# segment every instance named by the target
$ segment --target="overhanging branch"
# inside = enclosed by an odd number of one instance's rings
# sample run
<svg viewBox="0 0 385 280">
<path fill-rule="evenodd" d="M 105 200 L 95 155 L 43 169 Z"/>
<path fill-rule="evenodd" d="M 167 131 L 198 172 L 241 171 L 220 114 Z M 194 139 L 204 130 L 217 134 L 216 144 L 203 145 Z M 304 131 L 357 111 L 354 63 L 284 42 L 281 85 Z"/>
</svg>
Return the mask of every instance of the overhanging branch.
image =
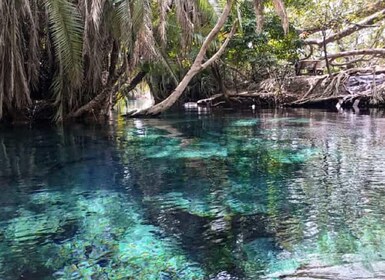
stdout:
<svg viewBox="0 0 385 280">
<path fill-rule="evenodd" d="M 355 50 L 342 52 L 334 54 L 328 54 L 328 58 L 331 62 L 332 61 L 338 58 L 343 57 L 353 56 L 362 55 L 378 55 L 385 56 L 385 49 L 363 49 L 361 50 Z M 325 59 L 324 57 L 320 58 L 320 59 L 324 60 Z"/>
<path fill-rule="evenodd" d="M 331 35 L 325 38 L 325 43 L 327 44 L 336 41 L 352 34 L 355 32 L 365 28 L 373 27 L 371 25 L 375 23 L 384 19 L 385 17 L 385 9 L 382 10 L 371 15 L 365 18 L 359 22 L 357 23 L 352 24 L 348 26 L 339 32 Z M 324 44 L 323 40 L 312 39 L 309 39 L 305 40 L 305 44 L 316 45 L 320 47 Z"/>
</svg>

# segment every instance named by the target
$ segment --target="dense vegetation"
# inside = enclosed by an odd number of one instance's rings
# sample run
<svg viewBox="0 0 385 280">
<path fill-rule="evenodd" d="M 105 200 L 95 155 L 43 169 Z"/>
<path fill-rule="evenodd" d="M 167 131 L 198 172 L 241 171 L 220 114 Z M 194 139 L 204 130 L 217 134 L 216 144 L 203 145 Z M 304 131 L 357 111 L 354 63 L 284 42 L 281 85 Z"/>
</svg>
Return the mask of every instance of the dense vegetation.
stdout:
<svg viewBox="0 0 385 280">
<path fill-rule="evenodd" d="M 87 115 L 100 116 L 108 114 L 119 99 L 124 97 L 143 80 L 147 82 L 158 105 L 143 114 L 159 113 L 173 105 L 182 96 L 194 100 L 221 92 L 225 93 L 233 89 L 244 88 L 269 78 L 281 79 L 294 74 L 294 61 L 306 57 L 327 59 L 329 72 L 358 66 L 379 65 L 384 54 L 384 26 L 385 4 L 381 1 L 374 2 L 366 0 L 354 1 L 347 0 L 317 1 L 289 0 L 220 1 L 198 0 L 191 1 L 175 0 L 88 0 L 84 1 L 70 0 L 5 0 L 0 2 L 0 119 L 8 121 L 32 120 L 44 117 L 59 121 Z"/>
</svg>

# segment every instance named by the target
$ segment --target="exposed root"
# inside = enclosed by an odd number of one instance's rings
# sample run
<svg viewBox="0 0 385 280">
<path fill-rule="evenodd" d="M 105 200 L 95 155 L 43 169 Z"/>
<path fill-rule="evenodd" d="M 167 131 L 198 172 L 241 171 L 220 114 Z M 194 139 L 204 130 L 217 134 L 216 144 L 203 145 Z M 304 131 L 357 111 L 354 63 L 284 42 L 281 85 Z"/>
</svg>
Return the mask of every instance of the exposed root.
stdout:
<svg viewBox="0 0 385 280">
<path fill-rule="evenodd" d="M 317 80 L 316 83 L 311 85 L 309 90 L 305 93 L 306 94 L 302 96 L 301 99 L 302 100 L 306 99 L 309 95 L 310 96 L 320 83 L 324 81 L 327 77 L 328 76 L 323 76 L 323 77 Z"/>
<path fill-rule="evenodd" d="M 368 106 L 377 106 L 385 103 L 385 78 L 384 69 L 362 68 L 354 68 L 329 76 L 325 76 L 318 79 L 302 97 L 295 101 L 284 105 L 297 107 L 299 106 L 322 107 L 339 106 L 345 108 L 349 107 Z"/>
</svg>

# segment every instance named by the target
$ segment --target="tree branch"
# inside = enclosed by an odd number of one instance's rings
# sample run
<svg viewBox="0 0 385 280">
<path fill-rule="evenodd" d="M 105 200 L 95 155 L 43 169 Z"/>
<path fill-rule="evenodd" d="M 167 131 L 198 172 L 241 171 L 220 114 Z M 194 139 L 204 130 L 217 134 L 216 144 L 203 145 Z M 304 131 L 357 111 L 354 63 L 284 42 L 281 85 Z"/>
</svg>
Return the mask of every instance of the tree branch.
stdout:
<svg viewBox="0 0 385 280">
<path fill-rule="evenodd" d="M 375 23 L 376 22 L 383 20 L 385 16 L 385 9 L 382 10 L 371 15 L 365 18 L 359 22 L 357 23 L 352 24 L 348 26 L 344 29 L 337 33 L 335 33 L 325 38 L 325 43 L 327 44 L 335 41 L 350 35 L 353 33 L 362 29 L 370 27 L 370 25 Z M 316 45 L 321 47 L 323 44 L 323 40 L 312 39 L 308 39 L 304 41 L 307 44 Z"/>
<path fill-rule="evenodd" d="M 221 16 L 214 27 L 210 32 L 206 38 L 196 58 L 196 62 L 200 64 L 202 64 L 205 54 L 212 41 L 215 39 L 224 25 L 230 13 L 232 6 L 233 0 L 227 0 L 227 2 L 226 6 L 225 6 Z"/>
<path fill-rule="evenodd" d="M 366 62 L 371 60 L 377 55 L 372 55 L 368 58 L 365 58 L 365 54 L 364 56 L 361 56 L 361 58 L 347 61 L 348 62 L 342 63 L 332 63 L 330 64 L 334 67 L 340 67 L 348 65 L 352 65 L 357 63 L 360 62 Z"/>
<path fill-rule="evenodd" d="M 342 14 L 342 17 L 347 18 L 360 18 L 367 17 L 375 13 L 380 10 L 385 9 L 385 1 L 381 0 L 374 3 L 368 4 L 365 9 L 360 8 L 348 13 Z M 322 26 L 314 26 L 307 29 L 299 30 L 297 31 L 300 33 L 305 33 L 309 35 L 319 32 L 326 28 L 328 29 L 335 24 L 335 20 L 333 17 L 330 21 Z"/>
<path fill-rule="evenodd" d="M 331 62 L 332 61 L 338 58 L 343 57 L 353 56 L 360 55 L 380 55 L 385 56 L 385 49 L 363 49 L 361 50 L 355 50 L 342 52 L 334 54 L 328 54 L 328 58 Z M 324 57 L 318 59 L 323 60 L 326 58 Z"/>
<path fill-rule="evenodd" d="M 236 20 L 233 24 L 232 28 L 228 36 L 225 41 L 217 52 L 208 60 L 204 63 L 202 64 L 201 69 L 203 70 L 205 69 L 214 62 L 222 56 L 231 39 L 234 35 L 236 31 L 238 20 Z"/>
</svg>

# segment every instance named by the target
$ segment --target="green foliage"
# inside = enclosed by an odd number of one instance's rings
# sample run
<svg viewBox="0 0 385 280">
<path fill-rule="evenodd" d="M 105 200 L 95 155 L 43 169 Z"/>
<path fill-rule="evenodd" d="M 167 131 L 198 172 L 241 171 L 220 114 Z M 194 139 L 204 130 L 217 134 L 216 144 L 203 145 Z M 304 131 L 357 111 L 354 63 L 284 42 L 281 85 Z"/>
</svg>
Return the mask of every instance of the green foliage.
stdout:
<svg viewBox="0 0 385 280">
<path fill-rule="evenodd" d="M 53 39 L 53 44 L 55 49 L 56 59 L 59 62 L 55 79 L 52 85 L 52 89 L 55 97 L 55 103 L 58 108 L 56 116 L 56 120 L 61 120 L 73 107 L 78 102 L 74 92 L 79 88 L 82 80 L 83 72 L 82 64 L 83 60 L 82 56 L 83 44 L 83 24 L 79 12 L 74 4 L 66 0 L 46 0 L 45 3 L 49 18 L 49 24 Z"/>
<path fill-rule="evenodd" d="M 241 3 L 239 8 L 241 12 L 242 16 L 241 24 L 242 28 L 234 37 L 230 43 L 226 55 L 226 61 L 229 63 L 247 71 L 251 71 L 254 78 L 258 79 L 258 76 L 265 76 L 269 67 L 272 67 L 280 61 L 285 61 L 294 62 L 298 57 L 297 49 L 301 47 L 301 42 L 293 26 L 291 26 L 287 35 L 284 34 L 281 22 L 278 16 L 272 12 L 266 14 L 264 29 L 261 33 L 256 33 L 256 22 L 252 4 L 246 1 Z"/>
</svg>

